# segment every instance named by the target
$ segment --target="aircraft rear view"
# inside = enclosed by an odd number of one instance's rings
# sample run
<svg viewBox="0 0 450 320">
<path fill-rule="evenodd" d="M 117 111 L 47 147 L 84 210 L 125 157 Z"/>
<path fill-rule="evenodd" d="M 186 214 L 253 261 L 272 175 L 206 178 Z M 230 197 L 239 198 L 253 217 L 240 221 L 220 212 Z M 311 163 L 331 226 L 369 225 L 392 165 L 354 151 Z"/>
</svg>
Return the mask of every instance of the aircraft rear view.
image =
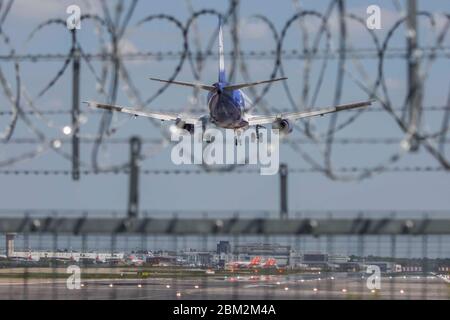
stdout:
<svg viewBox="0 0 450 320">
<path fill-rule="evenodd" d="M 94 309 L 102 319 L 123 310 L 126 315 L 199 320 L 238 318 L 286 319 L 308 313 L 304 306 L 313 301 L 311 313 L 319 315 L 328 310 L 334 318 L 340 309 L 321 307 L 328 300 L 376 303 L 385 300 L 450 300 L 450 18 L 450 1 L 402 0 L 303 0 L 267 1 L 235 0 L 213 1 L 188 0 L 168 1 L 122 0 L 0 0 L 0 302 L 11 300 L 148 301 L 143 308 L 98 307 Z M 74 308 L 62 313 L 49 308 L 45 316 L 86 315 L 83 309 Z M 16 308 L 14 315 L 29 311 L 31 317 L 37 317 L 36 308 Z M 345 316 L 365 317 L 355 308 L 345 308 Z M 372 309 L 388 315 L 384 308 L 366 308 L 371 313 Z M 435 308 L 421 308 L 431 316 Z"/>
<path fill-rule="evenodd" d="M 138 116 L 142 116 L 164 121 L 173 121 L 178 129 L 185 130 L 193 135 L 196 124 L 202 123 L 204 132 L 207 123 L 222 129 L 230 129 L 235 131 L 235 144 L 238 144 L 239 130 L 246 130 L 251 127 L 256 127 L 258 137 L 258 130 L 266 125 L 270 125 L 282 135 L 287 135 L 293 131 L 294 122 L 298 120 L 351 109 L 366 107 L 372 104 L 372 100 L 336 106 L 320 109 L 307 109 L 303 111 L 266 115 L 255 115 L 248 113 L 253 106 L 246 106 L 248 100 L 242 90 L 254 86 L 286 80 L 286 77 L 239 84 L 229 84 L 226 74 L 223 25 L 221 16 L 219 17 L 218 36 L 218 81 L 210 85 L 201 83 L 149 78 L 154 81 L 208 91 L 207 102 L 208 114 L 197 115 L 159 111 L 152 111 L 140 109 L 136 109 L 90 101 L 86 102 L 89 106 L 106 110 L 120 112 Z"/>
</svg>

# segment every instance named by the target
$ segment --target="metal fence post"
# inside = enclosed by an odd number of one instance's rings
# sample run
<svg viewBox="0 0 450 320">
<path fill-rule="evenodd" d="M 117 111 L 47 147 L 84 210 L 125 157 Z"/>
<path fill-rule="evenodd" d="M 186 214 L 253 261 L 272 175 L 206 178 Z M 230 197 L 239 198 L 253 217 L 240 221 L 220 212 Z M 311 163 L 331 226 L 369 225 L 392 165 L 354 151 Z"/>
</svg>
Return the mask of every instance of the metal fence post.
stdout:
<svg viewBox="0 0 450 320">
<path fill-rule="evenodd" d="M 72 102 L 72 128 L 73 132 L 72 139 L 72 179 L 76 181 L 80 179 L 79 157 L 80 153 L 79 132 L 79 119 L 80 111 L 79 107 L 80 99 L 80 54 L 78 46 L 76 40 L 76 32 L 75 28 L 72 32 L 73 42 L 73 79 Z"/>
<path fill-rule="evenodd" d="M 138 218 L 139 202 L 139 164 L 141 149 L 141 139 L 137 137 L 133 137 L 130 141 L 130 164 L 129 187 L 128 215 L 129 218 Z"/>
<path fill-rule="evenodd" d="M 422 105 L 422 86 L 420 76 L 420 58 L 418 50 L 418 40 L 417 17 L 417 0 L 407 0 L 407 49 L 408 71 L 408 91 L 409 113 L 409 134 L 415 135 L 418 130 L 420 125 Z M 419 146 L 418 140 L 413 137 L 410 151 L 417 151 Z"/>
<path fill-rule="evenodd" d="M 281 163 L 279 172 L 280 178 L 280 218 L 283 219 L 287 219 L 288 217 L 288 205 L 287 190 L 287 186 L 288 168 L 286 164 L 282 164 Z"/>
</svg>

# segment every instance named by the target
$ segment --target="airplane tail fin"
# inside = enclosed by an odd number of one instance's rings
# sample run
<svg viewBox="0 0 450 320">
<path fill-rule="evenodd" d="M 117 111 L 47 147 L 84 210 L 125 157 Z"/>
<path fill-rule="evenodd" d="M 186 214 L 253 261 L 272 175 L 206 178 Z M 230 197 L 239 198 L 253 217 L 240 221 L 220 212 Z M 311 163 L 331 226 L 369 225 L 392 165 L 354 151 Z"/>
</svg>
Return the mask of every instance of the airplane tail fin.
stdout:
<svg viewBox="0 0 450 320">
<path fill-rule="evenodd" d="M 223 29 L 222 24 L 222 19 L 223 18 L 219 17 L 219 76 L 218 81 L 221 83 L 226 83 L 227 79 L 226 78 L 225 64 L 224 53 Z"/>
<path fill-rule="evenodd" d="M 218 54 L 219 56 L 219 75 L 218 80 L 222 85 L 227 84 L 227 80 L 225 67 L 224 48 L 223 28 L 222 23 L 222 19 L 223 18 L 219 17 L 219 36 L 218 34 L 219 42 Z M 205 90 L 211 92 L 218 90 L 213 86 L 197 83 L 185 82 L 165 80 L 154 78 L 150 78 L 151 80 L 165 83 L 169 84 L 173 84 L 177 85 L 190 87 Z M 264 84 L 285 80 L 288 78 L 284 77 L 282 78 L 273 79 L 262 81 L 233 85 L 225 85 L 222 89 L 232 91 L 234 90 L 238 90 L 259 85 Z"/>
<path fill-rule="evenodd" d="M 276 266 L 277 262 L 276 263 L 276 259 L 272 258 L 271 258 L 267 259 L 267 260 L 264 265 L 264 267 L 268 267 L 267 268 Z"/>
<path fill-rule="evenodd" d="M 224 54 L 224 45 L 223 32 L 222 19 L 223 18 L 219 17 L 219 77 L 218 81 L 223 84 L 227 83 Z M 227 90 L 231 91 L 234 90 L 238 90 L 254 86 L 288 79 L 285 77 L 281 78 L 268 80 L 242 84 L 234 85 L 227 85 L 222 89 Z"/>
</svg>

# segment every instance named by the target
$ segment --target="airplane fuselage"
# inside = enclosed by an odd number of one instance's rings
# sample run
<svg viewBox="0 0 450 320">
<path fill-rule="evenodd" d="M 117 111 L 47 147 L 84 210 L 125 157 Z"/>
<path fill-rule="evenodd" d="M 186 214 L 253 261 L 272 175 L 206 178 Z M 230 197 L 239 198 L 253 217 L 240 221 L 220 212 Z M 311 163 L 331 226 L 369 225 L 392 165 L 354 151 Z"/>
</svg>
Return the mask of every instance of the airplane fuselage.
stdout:
<svg viewBox="0 0 450 320">
<path fill-rule="evenodd" d="M 223 90 L 223 87 L 227 84 L 218 82 L 213 85 L 216 89 L 215 91 L 211 91 L 208 95 L 207 102 L 210 114 L 211 122 L 222 128 L 231 129 L 238 129 L 248 127 L 248 122 L 244 120 L 245 100 L 241 91 L 242 90 Z"/>
</svg>

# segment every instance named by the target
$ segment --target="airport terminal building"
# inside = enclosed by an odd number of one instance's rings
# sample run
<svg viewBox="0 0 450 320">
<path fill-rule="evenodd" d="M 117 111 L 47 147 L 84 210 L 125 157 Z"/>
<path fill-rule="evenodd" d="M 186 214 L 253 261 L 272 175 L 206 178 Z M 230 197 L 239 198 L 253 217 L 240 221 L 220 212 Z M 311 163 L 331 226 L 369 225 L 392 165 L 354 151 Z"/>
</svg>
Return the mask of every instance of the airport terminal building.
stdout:
<svg viewBox="0 0 450 320">
<path fill-rule="evenodd" d="M 235 245 L 233 253 L 235 259 L 241 261 L 248 261 L 255 257 L 260 257 L 264 259 L 271 258 L 276 259 L 278 266 L 289 266 L 291 259 L 291 254 L 292 250 L 290 245 L 267 244 L 259 243 L 250 243 L 252 244 Z"/>
</svg>

